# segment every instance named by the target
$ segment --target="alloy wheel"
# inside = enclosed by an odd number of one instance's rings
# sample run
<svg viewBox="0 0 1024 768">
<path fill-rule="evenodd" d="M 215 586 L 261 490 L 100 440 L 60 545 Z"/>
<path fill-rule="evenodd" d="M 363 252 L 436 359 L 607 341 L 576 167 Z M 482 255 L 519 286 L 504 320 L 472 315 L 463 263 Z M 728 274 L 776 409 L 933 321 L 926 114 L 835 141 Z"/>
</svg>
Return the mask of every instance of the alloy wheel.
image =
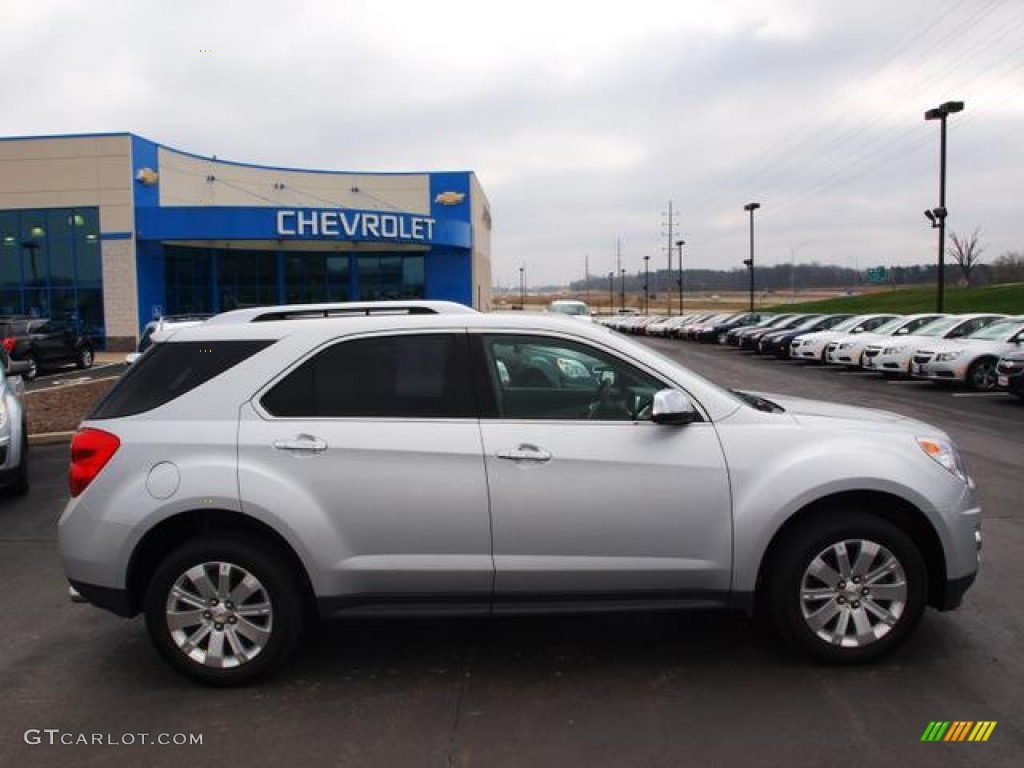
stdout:
<svg viewBox="0 0 1024 768">
<path fill-rule="evenodd" d="M 273 608 L 267 589 L 251 572 L 235 564 L 220 561 L 197 564 L 180 575 L 166 597 L 165 620 L 172 640 L 182 654 L 207 668 L 226 669 L 239 667 L 251 661 L 265 649 L 273 630 Z"/>
<path fill-rule="evenodd" d="M 869 539 L 847 539 L 830 544 L 813 558 L 804 572 L 800 585 L 800 609 L 808 628 L 821 639 L 832 645 L 848 648 L 860 648 L 881 640 L 896 626 L 906 607 L 908 598 L 907 576 L 901 563 L 891 550 Z"/>
</svg>

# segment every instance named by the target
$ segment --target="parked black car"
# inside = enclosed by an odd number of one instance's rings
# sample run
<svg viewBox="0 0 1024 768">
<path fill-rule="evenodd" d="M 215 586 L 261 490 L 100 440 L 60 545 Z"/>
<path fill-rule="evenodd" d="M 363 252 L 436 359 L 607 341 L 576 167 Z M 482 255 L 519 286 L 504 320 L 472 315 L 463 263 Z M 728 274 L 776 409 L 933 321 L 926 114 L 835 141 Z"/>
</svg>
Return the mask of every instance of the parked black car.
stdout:
<svg viewBox="0 0 1024 768">
<path fill-rule="evenodd" d="M 40 370 L 72 364 L 84 369 L 92 366 L 94 358 L 93 346 L 88 337 L 81 335 L 70 320 L 63 319 L 14 316 L 0 317 L 0 342 L 12 360 L 25 362 L 29 365 L 24 377 L 30 380 L 35 378 Z"/>
<path fill-rule="evenodd" d="M 700 343 L 718 343 L 726 333 L 734 329 L 752 326 L 770 317 L 774 317 L 774 314 L 758 313 L 748 313 L 733 316 L 723 322 L 712 325 L 702 327 L 699 331 L 694 333 L 693 338 Z"/>
<path fill-rule="evenodd" d="M 1005 389 L 1023 399 L 1024 399 L 1024 352 L 1013 352 L 1008 354 L 1004 354 L 1000 360 L 997 367 L 998 385 L 1001 389 Z"/>
<path fill-rule="evenodd" d="M 757 349 L 759 354 L 766 355 L 772 355 L 780 359 L 788 359 L 790 355 L 790 345 L 796 337 L 804 334 L 827 330 L 853 316 L 850 314 L 832 314 L 834 315 L 812 316 L 790 328 L 764 334 L 758 341 Z"/>
<path fill-rule="evenodd" d="M 796 315 L 792 313 L 770 316 L 752 325 L 732 329 L 725 334 L 725 343 L 732 346 L 742 347 L 743 338 L 752 333 L 761 332 L 778 329 L 786 322 Z"/>
<path fill-rule="evenodd" d="M 761 328 L 757 326 L 745 332 L 739 333 L 741 349 L 759 351 L 760 340 L 769 334 L 794 329 L 809 320 L 823 315 L 818 314 L 796 314 L 783 321 Z"/>
</svg>

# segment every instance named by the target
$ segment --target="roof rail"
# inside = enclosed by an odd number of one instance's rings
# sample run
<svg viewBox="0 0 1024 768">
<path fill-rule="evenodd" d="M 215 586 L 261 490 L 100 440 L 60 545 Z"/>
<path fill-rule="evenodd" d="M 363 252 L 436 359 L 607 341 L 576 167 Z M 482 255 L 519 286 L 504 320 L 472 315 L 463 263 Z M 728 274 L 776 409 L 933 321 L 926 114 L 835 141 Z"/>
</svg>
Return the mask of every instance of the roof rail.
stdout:
<svg viewBox="0 0 1024 768">
<path fill-rule="evenodd" d="M 253 307 L 229 311 L 216 315 L 206 322 L 210 324 L 231 324 L 287 320 L 380 315 L 405 315 L 458 314 L 475 313 L 474 309 L 455 302 L 445 301 L 412 300 L 403 301 L 340 302 Z"/>
</svg>

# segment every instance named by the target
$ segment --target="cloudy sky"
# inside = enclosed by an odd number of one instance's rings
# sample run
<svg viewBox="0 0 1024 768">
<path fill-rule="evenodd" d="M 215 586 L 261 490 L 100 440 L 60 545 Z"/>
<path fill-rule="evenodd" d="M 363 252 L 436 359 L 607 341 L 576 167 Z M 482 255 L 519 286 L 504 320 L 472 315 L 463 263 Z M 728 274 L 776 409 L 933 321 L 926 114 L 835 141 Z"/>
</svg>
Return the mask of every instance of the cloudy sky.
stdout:
<svg viewBox="0 0 1024 768">
<path fill-rule="evenodd" d="M 623 268 L 641 271 L 644 255 L 667 267 L 668 206 L 673 203 L 673 239 L 684 239 L 686 266 L 733 269 L 748 255 L 747 201 L 762 204 L 755 217 L 757 263 L 819 262 L 864 267 L 933 261 L 937 240 L 921 212 L 938 204 L 939 123 L 923 120 L 924 110 L 953 99 L 966 102 L 965 112 L 949 117 L 948 227 L 964 234 L 979 228 L 987 259 L 1024 247 L 1024 3 L 1019 0 L 580 0 L 163 0 L 5 0 L 0 7 L 0 136 L 129 131 L 181 150 L 237 161 L 292 167 L 364 171 L 474 170 L 492 203 L 495 283 L 517 286 L 522 265 L 531 285 L 561 283 L 614 269 L 619 241 Z"/>
</svg>

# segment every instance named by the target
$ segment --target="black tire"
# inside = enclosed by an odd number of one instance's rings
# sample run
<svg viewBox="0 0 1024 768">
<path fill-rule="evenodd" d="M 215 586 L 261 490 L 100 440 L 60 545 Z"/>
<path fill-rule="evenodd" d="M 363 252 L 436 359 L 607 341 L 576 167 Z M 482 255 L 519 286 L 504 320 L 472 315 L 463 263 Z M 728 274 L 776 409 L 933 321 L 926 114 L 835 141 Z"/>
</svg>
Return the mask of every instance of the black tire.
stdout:
<svg viewBox="0 0 1024 768">
<path fill-rule="evenodd" d="M 77 368 L 82 369 L 87 369 L 92 367 L 94 360 L 94 354 L 92 349 L 86 345 L 84 345 L 77 351 L 76 364 Z"/>
<path fill-rule="evenodd" d="M 31 381 L 37 378 L 39 371 L 38 361 L 32 353 L 28 353 L 21 360 L 29 364 L 29 369 L 23 376 L 24 380 Z"/>
<path fill-rule="evenodd" d="M 257 539 L 247 537 L 192 539 L 168 555 L 157 569 L 149 583 L 145 600 L 146 623 L 151 639 L 161 656 L 176 670 L 191 679 L 207 685 L 224 687 L 244 685 L 269 674 L 283 664 L 301 637 L 305 620 L 305 599 L 295 573 L 271 547 Z M 200 599 L 200 591 L 186 573 L 197 566 L 205 566 L 206 574 L 213 574 L 217 564 L 227 564 L 230 576 L 229 586 L 237 588 L 243 575 L 253 576 L 260 587 L 236 606 L 228 600 L 216 600 L 216 605 Z M 202 609 L 178 599 L 174 601 L 175 616 L 190 616 L 181 621 L 176 636 L 168 625 L 168 614 L 172 609 L 171 590 L 182 583 Z M 215 666 L 209 655 L 217 653 L 213 640 L 217 634 L 227 663 L 234 666 Z M 192 652 L 197 658 L 189 655 L 178 644 L 192 642 Z M 256 605 L 269 605 L 269 614 L 260 612 Z M 252 641 L 253 636 L 264 636 L 263 644 Z M 195 624 L 185 624 L 194 615 Z"/>
<path fill-rule="evenodd" d="M 988 357 L 976 360 L 969 368 L 966 377 L 967 384 L 976 391 L 987 392 L 995 391 L 998 386 L 997 359 Z"/>
<path fill-rule="evenodd" d="M 849 664 L 872 661 L 895 649 L 909 637 L 923 614 L 927 598 L 927 571 L 920 551 L 902 530 L 880 517 L 853 509 L 807 521 L 789 535 L 775 552 L 764 587 L 765 607 L 779 635 L 793 648 L 827 662 Z M 850 566 L 846 573 L 835 557 L 841 548 L 846 552 Z M 812 575 L 812 566 L 821 569 L 824 580 Z M 871 573 L 874 580 L 865 580 L 856 574 Z M 830 576 L 839 576 L 838 584 L 827 584 Z M 883 566 L 889 566 L 891 570 L 878 577 Z M 888 598 L 902 593 L 902 600 Z M 861 635 L 858 623 L 866 630 Z M 879 548 L 872 558 L 873 547 Z"/>
<path fill-rule="evenodd" d="M 9 487 L 9 492 L 16 496 L 23 496 L 27 494 L 29 490 L 29 477 L 28 468 L 29 446 L 27 429 L 27 425 L 23 421 L 22 426 L 21 451 L 21 460 L 15 476 L 15 480 Z"/>
</svg>

